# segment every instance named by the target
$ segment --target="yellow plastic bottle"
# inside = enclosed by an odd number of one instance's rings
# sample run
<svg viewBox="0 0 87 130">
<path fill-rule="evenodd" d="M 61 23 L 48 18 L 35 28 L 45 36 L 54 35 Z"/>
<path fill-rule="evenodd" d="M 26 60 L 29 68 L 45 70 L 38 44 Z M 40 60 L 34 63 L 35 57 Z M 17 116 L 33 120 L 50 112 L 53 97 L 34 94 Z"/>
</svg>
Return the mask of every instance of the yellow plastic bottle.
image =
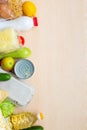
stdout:
<svg viewBox="0 0 87 130">
<path fill-rule="evenodd" d="M 30 127 L 38 120 L 42 120 L 43 118 L 43 114 L 42 113 L 36 114 L 35 114 L 28 112 L 23 112 L 25 113 L 16 114 L 9 117 L 8 120 L 9 124 L 12 129 L 13 130 L 19 130 L 24 129 Z"/>
</svg>

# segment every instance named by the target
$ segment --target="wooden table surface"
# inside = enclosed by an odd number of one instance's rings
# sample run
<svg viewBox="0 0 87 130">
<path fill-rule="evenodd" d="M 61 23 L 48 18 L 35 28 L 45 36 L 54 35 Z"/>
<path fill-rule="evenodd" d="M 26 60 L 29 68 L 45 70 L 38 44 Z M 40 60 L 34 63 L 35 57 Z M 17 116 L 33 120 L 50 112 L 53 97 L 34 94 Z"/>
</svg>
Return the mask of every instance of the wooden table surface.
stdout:
<svg viewBox="0 0 87 130">
<path fill-rule="evenodd" d="M 28 32 L 24 34 L 26 38 L 26 46 L 28 46 L 32 51 L 32 55 L 29 59 L 34 63 L 35 67 L 35 72 L 33 76 L 25 82 L 27 82 L 31 83 L 34 86 L 36 91 L 34 96 L 31 102 L 27 106 L 23 108 L 20 108 L 16 111 L 23 111 L 40 112 L 40 111 L 44 113 L 44 119 L 43 121 L 39 121 L 38 124 L 40 124 L 44 126 L 45 130 L 86 130 L 87 128 L 87 88 L 86 84 L 85 65 L 85 54 L 86 48 L 85 50 L 84 33 L 84 11 L 85 13 L 84 6 L 84 1 L 80 0 L 52 0 L 48 1 L 46 0 L 40 1 L 36 0 L 32 0 L 36 5 L 38 10 L 37 11 L 39 26 L 38 28 L 34 28 Z"/>
</svg>

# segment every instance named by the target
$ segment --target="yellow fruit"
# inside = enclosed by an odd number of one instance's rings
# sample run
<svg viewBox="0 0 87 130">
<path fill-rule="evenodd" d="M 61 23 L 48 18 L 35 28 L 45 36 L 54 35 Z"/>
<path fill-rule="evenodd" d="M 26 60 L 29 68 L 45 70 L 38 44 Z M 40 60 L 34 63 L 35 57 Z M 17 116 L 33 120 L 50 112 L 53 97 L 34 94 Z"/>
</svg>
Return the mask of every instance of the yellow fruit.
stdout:
<svg viewBox="0 0 87 130">
<path fill-rule="evenodd" d="M 25 15 L 30 17 L 34 17 L 36 14 L 36 7 L 34 3 L 29 1 L 27 1 L 23 3 L 22 8 Z"/>
<path fill-rule="evenodd" d="M 1 61 L 1 66 L 4 70 L 9 71 L 11 71 L 13 69 L 15 62 L 15 60 L 11 57 L 5 57 L 7 58 L 3 58 Z"/>
</svg>

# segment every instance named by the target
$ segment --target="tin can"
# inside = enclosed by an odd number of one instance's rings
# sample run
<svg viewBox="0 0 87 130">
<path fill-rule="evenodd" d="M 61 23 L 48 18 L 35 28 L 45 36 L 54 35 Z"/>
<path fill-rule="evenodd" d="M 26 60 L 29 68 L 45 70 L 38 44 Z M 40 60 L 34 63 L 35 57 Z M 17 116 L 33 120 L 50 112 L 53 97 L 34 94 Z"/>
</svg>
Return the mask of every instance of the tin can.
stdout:
<svg viewBox="0 0 87 130">
<path fill-rule="evenodd" d="M 26 59 L 22 59 L 18 61 L 17 61 L 14 67 L 14 72 L 17 77 L 21 79 L 27 79 L 31 77 L 33 75 L 34 71 L 34 66 L 32 62 L 30 60 Z"/>
</svg>

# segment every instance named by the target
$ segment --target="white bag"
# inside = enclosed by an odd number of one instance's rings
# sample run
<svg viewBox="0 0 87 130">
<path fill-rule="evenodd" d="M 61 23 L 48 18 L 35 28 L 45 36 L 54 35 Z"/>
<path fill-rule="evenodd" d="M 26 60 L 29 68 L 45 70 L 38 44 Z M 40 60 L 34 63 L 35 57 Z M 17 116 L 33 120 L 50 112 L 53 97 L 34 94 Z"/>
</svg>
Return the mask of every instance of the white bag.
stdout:
<svg viewBox="0 0 87 130">
<path fill-rule="evenodd" d="M 13 28 L 8 28 L 4 30 L 0 30 L 0 53 L 9 53 L 7 52 L 13 51 L 19 48 L 20 46 L 19 47 L 19 42 L 18 38 L 17 33 Z"/>
</svg>

